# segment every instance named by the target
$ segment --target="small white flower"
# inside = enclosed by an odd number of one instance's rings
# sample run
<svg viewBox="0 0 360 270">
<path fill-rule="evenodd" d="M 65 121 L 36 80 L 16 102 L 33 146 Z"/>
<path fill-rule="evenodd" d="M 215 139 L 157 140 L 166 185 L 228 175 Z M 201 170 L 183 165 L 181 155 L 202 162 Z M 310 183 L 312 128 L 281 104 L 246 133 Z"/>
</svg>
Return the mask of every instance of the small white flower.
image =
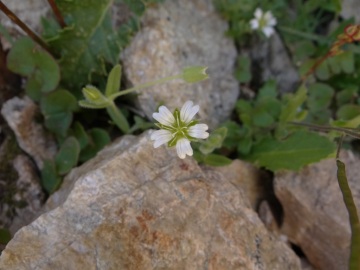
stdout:
<svg viewBox="0 0 360 270">
<path fill-rule="evenodd" d="M 255 18 L 250 21 L 250 25 L 253 30 L 259 29 L 260 30 L 264 33 L 266 37 L 269 37 L 275 32 L 274 27 L 277 23 L 277 21 L 270 11 L 268 11 L 264 13 L 263 12 L 259 7 L 255 11 L 254 16 Z"/>
<path fill-rule="evenodd" d="M 208 126 L 205 124 L 197 124 L 197 121 L 193 119 L 196 114 L 199 110 L 199 105 L 194 105 L 192 101 L 187 101 L 182 107 L 180 111 L 176 108 L 173 114 L 164 106 L 160 106 L 159 112 L 153 113 L 153 118 L 160 123 L 155 124 L 161 129 L 151 133 L 151 140 L 154 140 L 154 147 L 156 148 L 167 143 L 169 147 L 176 146 L 177 153 L 180 158 L 185 159 L 186 155 L 193 156 L 193 151 L 189 142 L 199 139 L 206 139 L 209 135 L 208 131 Z"/>
</svg>

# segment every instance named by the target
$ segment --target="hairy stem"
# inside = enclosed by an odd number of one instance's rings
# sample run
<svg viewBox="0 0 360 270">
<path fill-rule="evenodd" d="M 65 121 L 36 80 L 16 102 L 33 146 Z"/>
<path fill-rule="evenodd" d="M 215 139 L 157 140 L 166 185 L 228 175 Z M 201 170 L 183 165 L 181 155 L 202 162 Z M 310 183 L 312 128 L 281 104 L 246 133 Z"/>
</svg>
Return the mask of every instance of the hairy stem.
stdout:
<svg viewBox="0 0 360 270">
<path fill-rule="evenodd" d="M 140 84 L 132 88 L 127 89 L 119 92 L 119 93 L 114 94 L 109 97 L 112 100 L 120 96 L 134 92 L 141 89 L 153 86 L 157 84 L 163 83 L 171 80 L 176 79 L 182 78 L 182 73 L 181 75 L 177 75 L 164 78 L 150 82 L 144 83 L 145 84 Z"/>
</svg>

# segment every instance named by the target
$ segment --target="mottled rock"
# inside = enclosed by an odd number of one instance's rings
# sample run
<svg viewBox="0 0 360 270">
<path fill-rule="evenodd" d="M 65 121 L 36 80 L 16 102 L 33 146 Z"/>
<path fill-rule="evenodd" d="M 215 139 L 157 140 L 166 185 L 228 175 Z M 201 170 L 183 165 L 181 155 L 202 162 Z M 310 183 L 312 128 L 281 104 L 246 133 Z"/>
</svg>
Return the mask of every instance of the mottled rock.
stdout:
<svg viewBox="0 0 360 270">
<path fill-rule="evenodd" d="M 19 146 L 34 159 L 39 169 L 43 168 L 43 161 L 46 159 L 52 159 L 56 153 L 57 147 L 54 139 L 46 133 L 43 127 L 38 123 L 37 123 L 35 118 L 38 113 L 38 107 L 30 98 L 26 97 L 22 98 L 14 97 L 2 105 L 1 113 L 9 126 L 15 133 Z"/>
<path fill-rule="evenodd" d="M 264 180 L 266 177 L 261 171 L 251 164 L 240 160 L 235 160 L 228 166 L 218 167 L 217 171 L 222 173 L 226 179 L 227 179 L 235 185 L 241 187 L 253 210 L 257 210 L 260 202 L 262 200 L 267 196 L 266 184 L 264 184 Z"/>
<path fill-rule="evenodd" d="M 252 60 L 252 67 L 253 71 L 256 76 L 257 83 L 260 84 L 270 79 L 274 79 L 277 83 L 280 92 L 283 93 L 296 91 L 300 81 L 300 77 L 279 35 L 276 33 L 270 38 L 264 41 L 260 41 L 258 40 L 254 41 L 249 51 L 244 51 L 244 54 L 249 55 Z"/>
<path fill-rule="evenodd" d="M 187 100 L 191 100 L 200 105 L 200 117 L 212 127 L 214 127 L 229 116 L 235 104 L 239 91 L 237 82 L 233 76 L 236 51 L 233 41 L 224 36 L 228 26 L 215 11 L 211 0 L 170 0 L 161 5 L 147 10 L 142 21 L 143 28 L 133 39 L 130 45 L 122 55 L 124 70 L 128 81 L 133 85 L 151 81 L 171 75 L 179 74 L 184 67 L 195 65 L 209 66 L 210 79 L 196 84 L 188 84 L 180 80 L 175 80 L 168 83 L 140 91 L 138 98 L 139 106 L 151 120 L 152 114 L 159 104 L 165 104 L 172 109 L 179 107 Z"/>
<path fill-rule="evenodd" d="M 50 7 L 49 3 L 45 0 L 3 0 L 2 2 L 14 13 L 31 29 L 36 32 L 40 34 L 41 26 L 41 17 L 45 17 L 50 11 Z M 6 28 L 12 36 L 17 36 L 24 35 L 23 31 L 16 25 L 2 12 L 0 12 L 0 24 Z M 0 39 L 6 49 L 10 47 L 10 45 L 6 39 L 0 34 Z"/>
<path fill-rule="evenodd" d="M 19 231 L 0 256 L 0 269 L 12 270 L 33 269 L 183 269 L 191 270 L 196 269 L 229 270 L 234 269 L 301 269 L 299 259 L 287 246 L 268 233 L 257 215 L 252 209 L 238 181 L 229 178 L 220 171 L 209 167 L 200 167 L 191 157 L 184 160 L 179 159 L 174 150 L 163 147 L 154 150 L 149 139 L 151 130 L 138 137 L 125 136 L 103 150 L 93 159 L 75 169 L 66 177 L 64 189 L 54 194 L 57 198 L 52 201 L 52 210 L 42 215 L 32 223 Z"/>
<path fill-rule="evenodd" d="M 19 155 L 13 160 L 13 165 L 18 174 L 18 178 L 16 182 L 16 192 L 13 196 L 15 201 L 16 200 L 23 206 L 16 209 L 16 215 L 9 227 L 11 233 L 13 234 L 19 230 L 22 227 L 28 224 L 36 218 L 44 202 L 45 195 L 40 184 L 40 179 L 38 174 L 33 163 L 27 156 L 23 155 Z"/>
<path fill-rule="evenodd" d="M 343 0 L 341 3 L 342 9 L 340 14 L 344 19 L 348 19 L 353 17 L 355 19 L 355 23 L 358 24 L 360 23 L 360 10 L 359 1 L 357 0 Z"/>
<path fill-rule="evenodd" d="M 350 240 L 350 228 L 348 216 L 336 176 L 337 169 L 335 159 L 329 159 L 314 165 L 308 166 L 299 173 L 291 172 L 277 174 L 275 180 L 275 192 L 283 207 L 284 213 L 284 218 L 282 231 L 289 237 L 290 241 L 300 246 L 312 265 L 319 269 L 334 270 L 348 269 L 348 264 Z M 347 174 L 349 182 L 358 210 L 360 209 L 360 186 L 358 168 L 360 160 L 349 151 L 343 151 L 340 159 L 346 164 Z"/>
</svg>

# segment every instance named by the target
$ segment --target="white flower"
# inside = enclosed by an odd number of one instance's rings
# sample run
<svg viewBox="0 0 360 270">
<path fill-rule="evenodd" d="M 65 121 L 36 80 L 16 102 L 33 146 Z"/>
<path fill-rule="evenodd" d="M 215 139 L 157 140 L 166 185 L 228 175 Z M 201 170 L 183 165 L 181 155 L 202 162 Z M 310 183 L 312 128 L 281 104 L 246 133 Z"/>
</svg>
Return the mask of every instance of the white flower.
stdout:
<svg viewBox="0 0 360 270">
<path fill-rule="evenodd" d="M 197 121 L 193 119 L 196 114 L 199 110 L 199 105 L 194 105 L 192 101 L 187 101 L 182 107 L 180 111 L 176 108 L 173 114 L 164 106 L 160 106 L 159 112 L 153 113 L 153 118 L 160 123 L 155 124 L 161 129 L 151 133 L 151 140 L 154 140 L 154 149 L 166 143 L 170 147 L 176 146 L 177 153 L 180 158 L 185 159 L 186 155 L 193 156 L 193 151 L 189 142 L 199 139 L 206 139 L 209 135 L 208 131 L 208 126 L 205 124 L 197 124 Z"/>
<path fill-rule="evenodd" d="M 260 30 L 264 33 L 266 37 L 269 37 L 275 32 L 274 27 L 277 23 L 277 21 L 270 11 L 268 11 L 264 13 L 263 12 L 260 8 L 257 8 L 254 14 L 255 18 L 250 21 L 250 25 L 253 30 L 259 29 Z"/>
</svg>

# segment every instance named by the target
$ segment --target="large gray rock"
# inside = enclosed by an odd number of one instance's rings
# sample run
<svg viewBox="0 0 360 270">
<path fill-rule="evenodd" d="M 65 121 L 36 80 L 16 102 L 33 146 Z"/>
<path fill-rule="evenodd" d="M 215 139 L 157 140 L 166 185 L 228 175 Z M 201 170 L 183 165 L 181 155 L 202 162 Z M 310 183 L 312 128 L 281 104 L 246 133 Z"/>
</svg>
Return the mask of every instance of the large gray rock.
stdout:
<svg viewBox="0 0 360 270">
<path fill-rule="evenodd" d="M 211 0 L 168 0 L 162 5 L 147 10 L 142 21 L 143 28 L 133 39 L 130 45 L 124 52 L 122 56 L 125 74 L 130 84 L 134 85 L 155 80 L 166 76 L 179 74 L 184 67 L 195 65 L 209 66 L 210 79 L 196 84 L 188 84 L 180 80 L 174 81 L 147 89 L 141 90 L 138 99 L 140 107 L 150 119 L 157 106 L 162 103 L 173 109 L 181 106 L 186 100 L 191 100 L 200 105 L 200 116 L 210 127 L 214 127 L 229 116 L 233 108 L 239 93 L 238 84 L 233 76 L 236 51 L 233 41 L 224 36 L 228 26 L 215 11 Z"/>
<path fill-rule="evenodd" d="M 308 166 L 299 173 L 291 172 L 277 174 L 275 180 L 275 192 L 283 207 L 284 211 L 284 219 L 282 232 L 288 236 L 290 241 L 301 247 L 303 251 L 311 263 L 318 269 L 335 270 L 348 269 L 348 264 L 350 241 L 350 228 L 348 215 L 336 177 L 337 169 L 335 159 L 329 159 L 314 165 Z M 348 179 L 358 210 L 360 209 L 360 187 L 358 167 L 360 160 L 349 151 L 344 151 L 341 156 L 341 159 L 346 165 Z"/>
<path fill-rule="evenodd" d="M 182 160 L 177 157 L 174 149 L 159 148 L 154 150 L 149 138 L 151 130 L 138 137 L 125 136 L 102 151 L 93 159 L 72 171 L 65 179 L 64 186 L 50 198 L 50 211 L 45 213 L 28 226 L 21 229 L 7 246 L 0 258 L 0 269 L 8 270 L 37 269 L 160 269 L 211 269 L 215 270 L 247 269 L 300 269 L 299 259 L 287 246 L 269 233 L 251 207 L 241 187 L 241 177 L 249 174 L 241 161 L 237 166 L 244 166 L 242 175 L 235 176 L 231 173 L 208 167 L 200 168 L 192 158 Z"/>
</svg>

